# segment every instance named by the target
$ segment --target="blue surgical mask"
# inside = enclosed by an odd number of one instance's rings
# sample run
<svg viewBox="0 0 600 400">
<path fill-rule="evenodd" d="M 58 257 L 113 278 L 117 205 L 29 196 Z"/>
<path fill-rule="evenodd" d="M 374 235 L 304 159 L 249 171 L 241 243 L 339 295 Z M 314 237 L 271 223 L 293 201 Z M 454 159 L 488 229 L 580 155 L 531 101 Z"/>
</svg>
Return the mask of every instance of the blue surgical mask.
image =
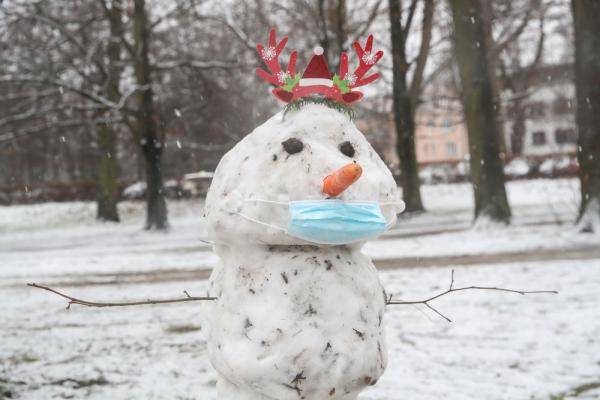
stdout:
<svg viewBox="0 0 600 400">
<path fill-rule="evenodd" d="M 389 226 L 381 210 L 381 205 L 403 205 L 402 202 L 381 203 L 370 201 L 351 201 L 347 202 L 337 199 L 291 201 L 287 203 L 256 199 L 249 199 L 249 201 L 263 202 L 284 205 L 288 204 L 290 215 L 290 221 L 286 229 L 254 219 L 240 213 L 238 215 L 257 223 L 281 230 L 292 236 L 314 243 L 338 245 L 367 240 L 375 237 L 384 232 Z"/>
</svg>

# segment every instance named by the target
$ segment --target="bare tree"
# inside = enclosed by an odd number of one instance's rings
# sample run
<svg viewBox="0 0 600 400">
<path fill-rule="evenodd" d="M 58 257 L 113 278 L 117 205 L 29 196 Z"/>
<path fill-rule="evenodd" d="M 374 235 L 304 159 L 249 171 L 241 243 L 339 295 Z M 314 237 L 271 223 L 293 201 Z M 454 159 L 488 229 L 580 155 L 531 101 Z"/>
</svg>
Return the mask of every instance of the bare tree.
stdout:
<svg viewBox="0 0 600 400">
<path fill-rule="evenodd" d="M 493 84 L 495 91 L 495 101 L 499 108 L 501 93 L 504 89 L 512 94 L 508 103 L 512 121 L 511 127 L 499 125 L 502 151 L 506 155 L 508 146 L 504 144 L 505 136 L 502 132 L 504 128 L 510 128 L 510 153 L 514 156 L 521 156 L 525 137 L 526 105 L 530 86 L 543 60 L 545 42 L 546 38 L 545 30 L 546 14 L 551 2 L 541 0 L 525 1 L 517 1 L 499 0 L 495 2 L 484 2 L 484 14 L 488 22 L 489 60 L 494 72 L 493 76 Z M 523 40 L 529 26 L 538 30 L 537 42 Z M 525 62 L 524 58 L 529 55 L 522 51 L 525 45 L 528 49 L 534 48 L 533 58 L 529 62 Z M 495 26 L 498 33 L 493 36 L 492 31 Z"/>
<path fill-rule="evenodd" d="M 510 222 L 511 213 L 507 198 L 502 163 L 499 155 L 500 151 L 497 108 L 494 99 L 494 90 L 492 80 L 493 71 L 490 65 L 488 55 L 488 41 L 486 37 L 486 19 L 482 17 L 482 8 L 480 0 L 454 0 L 450 2 L 453 16 L 455 53 L 462 85 L 462 99 L 468 132 L 469 142 L 471 172 L 475 201 L 475 220 L 486 218 L 506 224 Z"/>
<path fill-rule="evenodd" d="M 117 133 L 110 124 L 98 124 L 99 163 L 98 170 L 98 198 L 97 219 L 112 221 L 120 221 L 117 209 L 117 203 L 119 195 L 117 182 L 118 176 L 118 167 L 116 147 Z M 124 30 L 122 12 L 123 5 L 120 0 L 111 0 L 110 8 L 103 0 L 99 0 L 106 14 L 109 24 L 110 35 L 107 50 L 108 60 L 107 75 L 105 87 L 107 100 L 117 103 L 120 99 L 120 84 L 122 71 L 121 58 L 121 39 Z"/>
<path fill-rule="evenodd" d="M 412 82 L 408 84 L 408 75 L 410 64 L 407 58 L 406 43 L 419 0 L 412 0 L 403 25 L 403 0 L 389 0 L 389 17 L 390 21 L 393 64 L 393 104 L 397 141 L 397 153 L 399 158 L 401 171 L 400 180 L 403 191 L 403 198 L 406 205 L 406 210 L 410 212 L 423 211 L 423 207 L 421 199 L 415 141 L 415 115 L 423 85 L 423 76 L 429 53 L 432 34 L 434 7 L 434 0 L 423 0 L 423 21 L 421 29 L 421 44 L 412 73 Z"/>
<path fill-rule="evenodd" d="M 145 0 L 134 0 L 134 14 L 133 18 L 134 28 L 134 67 L 136 82 L 141 89 L 137 95 L 137 110 L 135 124 L 139 142 L 145 159 L 147 188 L 146 192 L 147 202 L 146 229 L 168 229 L 167 211 L 164 193 L 162 165 L 162 156 L 164 140 L 164 136 L 160 135 L 157 114 L 155 108 L 149 55 L 150 51 L 149 22 Z"/>
<path fill-rule="evenodd" d="M 577 104 L 578 146 L 578 159 L 580 167 L 581 199 L 578 221 L 582 232 L 600 232 L 600 25 L 597 20 L 600 13 L 600 2 L 593 0 L 572 0 L 572 8 L 575 32 L 575 80 Z"/>
</svg>

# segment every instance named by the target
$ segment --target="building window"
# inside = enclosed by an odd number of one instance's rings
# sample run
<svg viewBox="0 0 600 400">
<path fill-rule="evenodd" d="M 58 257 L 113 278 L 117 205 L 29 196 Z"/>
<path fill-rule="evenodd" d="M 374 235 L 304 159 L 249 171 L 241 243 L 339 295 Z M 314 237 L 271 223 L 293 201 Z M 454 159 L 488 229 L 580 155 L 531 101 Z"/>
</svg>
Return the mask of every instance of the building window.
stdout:
<svg viewBox="0 0 600 400">
<path fill-rule="evenodd" d="M 437 108 L 446 108 L 448 105 L 448 100 L 446 97 L 442 96 L 435 96 L 433 99 L 434 106 Z"/>
<path fill-rule="evenodd" d="M 530 118 L 537 118 L 544 117 L 546 113 L 545 106 L 546 105 L 542 102 L 531 102 L 527 107 L 527 116 Z"/>
<path fill-rule="evenodd" d="M 450 156 L 456 156 L 457 151 L 456 144 L 457 143 L 451 142 L 447 142 L 446 145 L 447 155 Z"/>
<path fill-rule="evenodd" d="M 443 127 L 448 131 L 450 130 L 451 124 L 450 120 L 447 118 L 445 118 L 443 122 Z"/>
<path fill-rule="evenodd" d="M 435 144 L 433 143 L 426 143 L 423 147 L 423 151 L 425 155 L 433 155 L 435 152 Z"/>
<path fill-rule="evenodd" d="M 532 138 L 533 145 L 538 146 L 547 144 L 546 143 L 546 136 L 545 132 L 541 131 L 539 131 L 533 133 Z"/>
<path fill-rule="evenodd" d="M 577 142 L 577 136 L 575 130 L 572 128 L 568 128 L 564 129 L 557 129 L 555 132 L 555 140 L 557 144 L 573 144 Z"/>
<path fill-rule="evenodd" d="M 571 112 L 571 101 L 568 99 L 563 97 L 559 97 L 554 100 L 553 107 L 554 114 L 559 115 L 561 115 L 566 114 Z"/>
</svg>

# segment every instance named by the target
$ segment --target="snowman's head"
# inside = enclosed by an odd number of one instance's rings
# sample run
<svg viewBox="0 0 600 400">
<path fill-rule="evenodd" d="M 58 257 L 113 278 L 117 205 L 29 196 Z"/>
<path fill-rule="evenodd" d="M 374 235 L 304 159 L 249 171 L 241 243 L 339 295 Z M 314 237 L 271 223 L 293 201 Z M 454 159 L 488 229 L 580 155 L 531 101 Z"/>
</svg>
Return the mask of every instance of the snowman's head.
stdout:
<svg viewBox="0 0 600 400">
<path fill-rule="evenodd" d="M 331 194 L 324 193 L 324 179 L 344 166 L 354 164 L 362 173 L 358 179 L 335 197 L 343 202 L 364 201 L 379 203 L 388 227 L 395 223 L 397 213 L 401 211 L 397 186 L 390 171 L 362 134 L 347 116 L 323 105 L 310 104 L 297 111 L 293 111 L 285 115 L 278 113 L 243 139 L 222 158 L 217 168 L 206 200 L 205 213 L 209 238 L 217 243 L 288 245 L 314 244 L 284 232 L 290 221 L 290 211 L 287 206 L 289 201 L 331 199 Z"/>
</svg>

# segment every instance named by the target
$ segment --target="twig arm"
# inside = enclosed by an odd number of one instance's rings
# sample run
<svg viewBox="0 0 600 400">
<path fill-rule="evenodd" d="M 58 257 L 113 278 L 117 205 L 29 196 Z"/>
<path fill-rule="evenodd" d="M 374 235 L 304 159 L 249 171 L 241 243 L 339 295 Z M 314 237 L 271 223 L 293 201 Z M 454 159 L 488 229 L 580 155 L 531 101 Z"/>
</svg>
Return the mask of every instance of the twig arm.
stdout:
<svg viewBox="0 0 600 400">
<path fill-rule="evenodd" d="M 423 304 L 449 322 L 453 322 L 452 321 L 429 303 L 441 297 L 455 292 L 469 290 L 480 290 L 499 291 L 513 293 L 522 295 L 533 294 L 558 294 L 558 291 L 552 290 L 544 290 L 528 291 L 504 288 L 497 287 L 477 286 L 471 286 L 454 288 L 454 271 L 452 269 L 450 286 L 447 290 L 424 300 L 403 301 L 397 300 L 393 300 L 393 297 L 390 295 L 386 302 L 386 305 L 410 305 Z"/>
<path fill-rule="evenodd" d="M 188 292 L 184 291 L 186 297 L 170 299 L 150 299 L 137 301 L 121 302 L 97 302 L 79 299 L 60 292 L 52 288 L 34 283 L 28 283 L 27 286 L 45 290 L 53 293 L 68 300 L 67 309 L 69 309 L 72 304 L 76 304 L 91 307 L 120 307 L 129 306 L 148 305 L 161 304 L 176 303 L 194 301 L 209 301 L 216 300 L 216 297 L 196 297 L 190 296 Z"/>
</svg>

